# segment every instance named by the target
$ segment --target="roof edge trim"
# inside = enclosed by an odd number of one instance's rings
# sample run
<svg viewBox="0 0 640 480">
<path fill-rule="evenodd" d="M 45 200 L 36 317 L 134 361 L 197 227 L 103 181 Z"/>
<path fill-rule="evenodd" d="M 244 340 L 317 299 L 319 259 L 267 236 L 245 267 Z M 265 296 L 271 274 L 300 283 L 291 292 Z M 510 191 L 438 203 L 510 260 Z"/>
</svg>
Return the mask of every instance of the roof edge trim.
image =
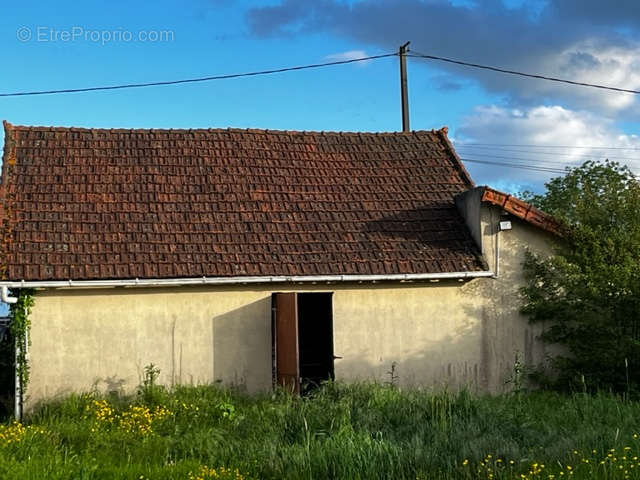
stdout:
<svg viewBox="0 0 640 480">
<path fill-rule="evenodd" d="M 475 187 L 476 185 L 461 159 L 457 153 L 453 145 L 448 137 L 448 128 L 446 126 L 437 131 L 437 132 L 443 141 L 449 152 L 455 161 L 457 165 L 456 165 L 462 176 L 468 183 L 468 188 L 470 189 Z"/>
<path fill-rule="evenodd" d="M 16 140 L 14 137 L 15 129 L 13 125 L 6 120 L 2 121 L 5 137 L 4 146 L 2 154 L 2 164 L 3 162 L 2 171 L 3 175 L 7 169 L 7 165 L 13 164 L 12 160 L 15 161 L 15 156 Z"/>
<path fill-rule="evenodd" d="M 6 259 L 8 248 L 8 244 L 11 240 L 11 223 L 13 215 L 8 183 L 10 174 L 16 162 L 16 156 L 17 140 L 14 126 L 6 120 L 2 121 L 4 132 L 4 144 L 1 157 L 2 159 L 2 165 L 0 169 L 0 278 L 6 278 L 7 269 L 6 266 Z"/>
<path fill-rule="evenodd" d="M 334 282 L 364 282 L 387 281 L 438 280 L 489 277 L 495 276 L 492 271 L 467 271 L 465 272 L 456 272 L 413 274 L 365 275 L 334 275 L 288 276 L 262 276 L 174 278 L 103 280 L 62 280 L 40 281 L 0 281 L 0 287 L 19 288 L 82 288 L 121 287 L 172 286 L 195 285 L 231 285 L 285 283 Z"/>
</svg>

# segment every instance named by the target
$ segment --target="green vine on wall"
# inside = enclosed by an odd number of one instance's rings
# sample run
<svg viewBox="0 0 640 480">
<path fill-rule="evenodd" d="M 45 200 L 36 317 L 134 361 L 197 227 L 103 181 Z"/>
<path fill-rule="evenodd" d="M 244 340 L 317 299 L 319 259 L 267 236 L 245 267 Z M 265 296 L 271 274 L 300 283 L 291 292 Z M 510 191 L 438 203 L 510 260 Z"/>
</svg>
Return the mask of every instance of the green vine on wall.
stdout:
<svg viewBox="0 0 640 480">
<path fill-rule="evenodd" d="M 16 357 L 16 372 L 20 381 L 21 389 L 21 394 L 24 395 L 29 379 L 29 367 L 27 357 L 27 348 L 30 344 L 29 334 L 30 326 L 30 321 L 29 316 L 34 303 L 34 293 L 33 289 L 11 289 L 10 294 L 18 298 L 17 302 L 10 305 L 10 315 L 11 320 L 10 327 L 10 331 L 16 343 L 18 350 Z"/>
</svg>

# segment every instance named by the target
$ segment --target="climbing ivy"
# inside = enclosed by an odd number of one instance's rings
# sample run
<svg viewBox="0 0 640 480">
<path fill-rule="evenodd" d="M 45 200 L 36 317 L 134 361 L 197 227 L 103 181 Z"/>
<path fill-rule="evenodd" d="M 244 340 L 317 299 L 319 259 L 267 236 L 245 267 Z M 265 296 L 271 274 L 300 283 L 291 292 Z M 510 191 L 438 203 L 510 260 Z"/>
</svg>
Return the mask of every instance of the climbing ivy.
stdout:
<svg viewBox="0 0 640 480">
<path fill-rule="evenodd" d="M 10 319 L 11 317 L 10 331 L 16 343 L 18 349 L 15 368 L 21 385 L 21 394 L 24 395 L 29 379 L 29 367 L 27 359 L 27 348 L 30 344 L 29 334 L 30 326 L 30 321 L 29 316 L 34 303 L 34 291 L 31 289 L 13 289 L 10 294 L 18 298 L 17 302 L 10 305 Z"/>
</svg>

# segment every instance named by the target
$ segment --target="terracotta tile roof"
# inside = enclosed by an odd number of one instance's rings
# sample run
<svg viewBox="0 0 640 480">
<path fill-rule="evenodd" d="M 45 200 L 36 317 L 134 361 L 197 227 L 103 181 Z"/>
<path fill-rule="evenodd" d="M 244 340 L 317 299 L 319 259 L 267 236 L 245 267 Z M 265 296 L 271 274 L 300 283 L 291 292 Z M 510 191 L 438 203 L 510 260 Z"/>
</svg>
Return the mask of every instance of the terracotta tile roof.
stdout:
<svg viewBox="0 0 640 480">
<path fill-rule="evenodd" d="M 506 211 L 519 218 L 524 220 L 537 227 L 560 236 L 562 235 L 562 224 L 552 216 L 513 196 L 488 187 L 483 187 L 484 189 L 481 200 L 501 207 Z"/>
<path fill-rule="evenodd" d="M 389 274 L 482 271 L 486 266 L 453 202 L 454 195 L 474 186 L 446 137 L 446 131 L 420 131 L 409 133 L 331 133 L 255 130 L 137 130 L 25 127 L 6 124 L 2 185 L 5 191 L 0 243 L 5 280 L 66 280 L 294 275 Z"/>
</svg>

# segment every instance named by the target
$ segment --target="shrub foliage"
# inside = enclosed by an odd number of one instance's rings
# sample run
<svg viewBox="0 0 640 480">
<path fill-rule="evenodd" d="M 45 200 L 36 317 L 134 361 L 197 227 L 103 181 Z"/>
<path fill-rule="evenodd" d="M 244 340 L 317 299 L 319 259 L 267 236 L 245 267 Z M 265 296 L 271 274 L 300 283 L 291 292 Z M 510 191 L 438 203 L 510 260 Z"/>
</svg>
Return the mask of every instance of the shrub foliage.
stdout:
<svg viewBox="0 0 640 480">
<path fill-rule="evenodd" d="M 538 371 L 538 379 L 555 388 L 589 390 L 602 389 L 627 393 L 640 391 L 640 185 L 630 170 L 614 162 L 588 162 L 547 183 L 544 195 L 529 195 L 527 200 L 562 221 L 565 226 L 565 234 L 553 257 L 545 259 L 529 254 L 524 265 L 528 284 L 523 290 L 525 301 L 522 311 L 534 322 L 544 322 L 547 327 L 543 340 L 563 346 L 562 353 L 552 358 L 546 368 L 546 372 Z"/>
</svg>

